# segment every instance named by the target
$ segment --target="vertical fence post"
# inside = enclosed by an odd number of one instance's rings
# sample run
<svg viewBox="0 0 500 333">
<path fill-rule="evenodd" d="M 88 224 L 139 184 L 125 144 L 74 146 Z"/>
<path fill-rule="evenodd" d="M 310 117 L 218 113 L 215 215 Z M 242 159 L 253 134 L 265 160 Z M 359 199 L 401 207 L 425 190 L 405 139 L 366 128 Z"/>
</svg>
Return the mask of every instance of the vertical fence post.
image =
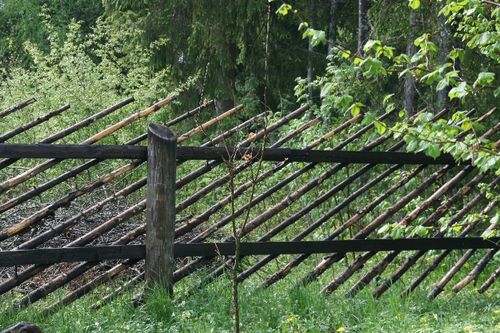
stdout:
<svg viewBox="0 0 500 333">
<path fill-rule="evenodd" d="M 146 246 L 145 269 L 146 287 L 151 288 L 155 286 L 159 286 L 166 289 L 170 295 L 173 291 L 174 252 L 175 218 L 175 189 L 176 167 L 176 154 L 177 136 L 168 128 L 160 125 L 152 124 L 148 126 L 148 168 L 147 181 L 148 185 L 146 219 Z"/>
</svg>

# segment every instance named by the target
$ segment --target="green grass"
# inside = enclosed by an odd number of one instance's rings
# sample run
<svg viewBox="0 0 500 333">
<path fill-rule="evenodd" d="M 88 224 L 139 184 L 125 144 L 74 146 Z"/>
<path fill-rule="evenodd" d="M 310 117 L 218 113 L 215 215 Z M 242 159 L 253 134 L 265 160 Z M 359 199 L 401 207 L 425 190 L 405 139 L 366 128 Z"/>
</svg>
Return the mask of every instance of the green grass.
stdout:
<svg viewBox="0 0 500 333">
<path fill-rule="evenodd" d="M 369 287 L 354 298 L 345 298 L 342 290 L 330 296 L 324 296 L 319 293 L 320 285 L 313 284 L 305 288 L 293 288 L 293 282 L 285 281 L 266 290 L 259 290 L 247 282 L 241 286 L 241 319 L 243 332 L 463 332 L 500 332 L 500 305 L 497 286 L 493 286 L 484 296 L 469 288 L 456 295 L 445 293 L 432 301 L 427 299 L 425 291 L 418 291 L 406 298 L 399 297 L 400 290 L 396 285 L 379 300 L 372 299 Z M 180 289 L 172 302 L 161 293 L 157 292 L 149 296 L 149 302 L 137 308 L 132 307 L 132 293 L 119 297 L 112 303 L 97 310 L 89 309 L 102 295 L 95 294 L 64 308 L 50 316 L 42 317 L 39 313 L 45 304 L 38 304 L 19 313 L 4 313 L 0 319 L 0 328 L 22 320 L 30 321 L 41 326 L 45 332 L 228 332 L 232 331 L 232 313 L 230 280 L 222 278 L 188 297 Z"/>
</svg>

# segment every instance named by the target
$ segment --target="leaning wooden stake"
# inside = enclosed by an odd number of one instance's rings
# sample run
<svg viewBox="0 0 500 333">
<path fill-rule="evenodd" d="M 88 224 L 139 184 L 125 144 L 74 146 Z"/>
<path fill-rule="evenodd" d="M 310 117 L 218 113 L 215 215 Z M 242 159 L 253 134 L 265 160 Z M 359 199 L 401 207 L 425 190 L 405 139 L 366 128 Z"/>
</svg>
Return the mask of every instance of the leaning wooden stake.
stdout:
<svg viewBox="0 0 500 333">
<path fill-rule="evenodd" d="M 479 174 L 470 181 L 445 202 L 436 209 L 425 221 L 422 225 L 425 226 L 435 224 L 441 216 L 447 213 L 457 201 L 463 199 L 477 184 L 483 177 L 483 175 Z M 390 277 L 378 285 L 373 293 L 374 298 L 379 297 L 406 272 L 416 263 L 416 261 L 424 255 L 427 251 L 417 251 L 416 253 L 405 259 L 405 261 L 394 271 Z"/>
<path fill-rule="evenodd" d="M 293 238 L 292 241 L 300 241 L 322 225 L 331 217 L 347 206 L 368 189 L 379 183 L 382 180 L 401 166 L 397 165 L 388 169 L 378 176 L 362 186 L 357 190 L 342 201 L 324 215 L 315 221 Z M 240 274 L 237 278 L 241 281 L 247 278 L 252 274 L 256 272 L 265 265 L 273 260 L 278 255 L 270 255 L 265 257 L 248 269 Z M 258 241 L 267 241 L 279 233 L 288 223 L 283 223 L 283 222 L 259 238 Z M 298 264 L 310 256 L 307 254 L 303 254 L 291 261 L 293 264 L 286 265 L 290 267 L 281 273 L 285 275 L 289 272 L 292 267 Z M 296 213 L 285 220 L 295 220 Z M 355 177 L 351 176 L 344 181 L 351 183 L 347 179 Z M 341 183 L 336 185 L 335 187 L 342 186 Z M 263 287 L 267 287 L 267 285 L 260 285 Z"/>
<path fill-rule="evenodd" d="M 400 204 L 404 202 L 409 196 L 413 196 L 418 188 L 430 186 L 436 180 L 444 175 L 448 171 L 449 165 L 434 174 L 387 211 L 381 215 L 357 234 L 354 238 L 365 238 L 390 216 L 403 207 Z M 377 253 L 367 253 L 358 258 L 356 261 L 334 280 L 322 290 L 326 293 L 330 293 L 340 286 L 344 282 L 354 274 L 363 264 Z M 411 213 L 399 223 L 405 225 L 415 219 L 422 211 L 423 207 L 427 207 L 445 192 L 446 192 L 451 184 L 447 184 L 446 186 L 442 186 L 441 190 L 437 192 L 430 197 L 421 206 Z M 317 276 L 323 272 L 327 268 L 344 256 L 343 254 L 336 254 L 328 258 L 326 263 L 321 263 L 307 276 Z M 385 262 L 374 269 L 364 280 L 369 281 L 374 275 L 378 274 L 378 270 L 383 270 Z M 366 281 L 361 281 L 350 293 L 355 293 Z M 460 173 L 449 182 L 455 183 L 463 175 Z M 491 133 L 496 132 L 495 128 L 482 135 L 487 138 Z M 388 260 L 394 259 L 395 255 L 391 254 Z"/>
<path fill-rule="evenodd" d="M 127 98 L 107 108 L 84 119 L 79 122 L 43 139 L 38 143 L 52 143 L 65 137 L 83 128 L 88 126 L 98 120 L 113 112 L 130 103 L 134 101 L 134 98 Z M 15 163 L 18 159 L 11 158 L 0 161 L 0 170 L 1 170 Z"/>
<path fill-rule="evenodd" d="M 453 293 L 457 293 L 465 287 L 471 282 L 475 280 L 476 280 L 479 275 L 486 267 L 489 262 L 493 257 L 498 250 L 499 249 L 491 249 L 487 251 L 487 252 L 481 259 L 470 273 L 459 282 L 452 288 Z"/>
<path fill-rule="evenodd" d="M 334 166 L 283 199 L 278 203 L 255 218 L 247 223 L 239 232 L 242 237 L 252 231 L 270 218 L 286 208 L 304 194 L 346 166 L 346 164 L 335 164 Z M 361 129 L 349 138 L 332 149 L 335 150 L 340 150 L 355 138 L 360 136 L 370 129 L 373 124 L 369 124 Z M 305 167 L 294 172 L 284 180 L 282 180 L 279 184 L 288 182 L 296 178 L 307 171 L 313 169 L 318 163 L 310 163 Z M 220 275 L 233 259 L 231 258 L 215 269 L 202 283 L 203 285 L 213 280 L 216 276 Z M 188 273 L 194 268 L 192 267 L 201 264 L 205 259 L 201 258 L 179 269 L 174 275 L 178 279 L 184 274 Z M 316 201 L 308 207 L 314 207 L 338 191 L 341 186 L 337 186 Z M 384 142 L 388 137 L 383 137 L 373 141 L 365 146 L 362 150 L 370 150 Z M 233 241 L 232 237 L 228 237 L 223 241 Z M 388 115 L 384 114 L 379 119 L 381 120 Z M 253 199 L 258 200 L 260 195 Z M 233 213 L 228 218 L 233 218 Z M 218 224 L 222 221 L 219 221 L 215 224 Z"/>
<path fill-rule="evenodd" d="M 451 250 L 444 250 L 441 254 L 437 256 L 427 268 L 418 276 L 413 280 L 409 287 L 407 287 L 403 293 L 405 295 L 411 292 L 416 289 L 419 284 L 432 272 L 436 269 L 439 265 L 451 252 Z M 450 220 L 458 221 L 453 217 L 461 215 L 462 218 L 466 213 L 461 212 L 466 209 L 470 210 L 470 207 L 473 207 L 472 203 L 476 204 L 483 198 L 484 194 L 482 192 L 460 211 L 455 214 Z M 464 237 L 478 224 L 478 220 L 472 223 L 467 225 L 457 237 Z M 485 215 L 489 213 L 494 207 L 494 202 L 490 202 L 480 213 L 480 215 Z M 448 222 L 446 227 L 449 228 L 455 223 Z M 446 234 L 442 233 L 440 237 L 442 237 Z"/>
<path fill-rule="evenodd" d="M 173 132 L 166 127 L 153 124 L 148 127 L 148 186 L 146 220 L 146 254 L 145 258 L 146 264 L 145 268 L 146 284 L 148 288 L 159 286 L 166 289 L 170 295 L 173 291 L 174 249 L 175 215 L 175 200 L 176 150 L 177 138 Z"/>
<path fill-rule="evenodd" d="M 49 181 L 39 186 L 16 197 L 11 198 L 6 202 L 0 204 L 0 214 L 26 201 L 63 182 L 68 179 L 72 178 L 98 164 L 103 161 L 97 159 L 93 159 Z M 176 118 L 165 123 L 164 126 L 171 126 L 187 118 L 187 115 L 193 114 L 194 111 L 198 112 L 202 109 L 197 108 L 179 116 Z M 138 137 L 125 143 L 125 145 L 133 145 L 142 141 Z M 147 138 L 147 132 L 144 137 Z"/>
<path fill-rule="evenodd" d="M 273 193 L 286 184 L 315 167 L 318 163 L 310 163 L 304 167 L 295 171 L 283 180 L 273 186 L 256 197 L 250 202 L 241 207 L 236 211 L 242 213 Z M 180 268 L 174 274 L 174 279 L 178 280 L 186 276 L 209 261 L 205 258 L 200 258 Z M 220 220 L 192 240 L 199 241 L 206 238 L 210 234 L 219 229 L 231 221 L 235 214 L 231 214 Z M 348 138 L 337 145 L 331 150 L 341 150 L 350 143 L 357 139 L 373 127 L 373 123 L 362 128 Z M 329 135 L 328 138 L 339 132 L 348 126 L 354 118 L 340 126 Z M 258 216 L 260 217 L 264 214 L 277 213 L 276 209 L 271 209 Z M 313 180 L 314 184 L 318 183 L 320 179 L 325 180 L 324 175 Z M 390 113 L 386 113 L 377 119 L 380 121 L 391 114 Z M 316 186 L 311 183 L 305 184 L 309 189 Z M 301 196 L 298 192 L 294 192 L 293 196 L 297 198 Z M 313 144 L 318 144 L 323 142 L 321 139 L 314 142 Z M 277 165 L 273 169 L 288 162 L 284 161 Z M 376 139 L 373 143 L 374 145 L 382 143 Z M 220 272 L 222 265 L 213 273 Z M 232 237 L 228 237 L 225 241 L 232 241 Z M 288 201 L 284 204 L 287 206 L 293 201 Z M 281 209 L 286 208 L 281 201 Z M 336 171 L 331 169 L 329 172 L 333 174 Z M 250 223 L 256 223 L 254 218 Z M 245 234 L 251 230 L 246 229 Z M 313 147 L 309 145 L 306 149 Z M 334 168 L 339 168 L 337 164 Z M 210 276 L 207 281 L 211 280 Z M 266 218 L 261 219 L 265 221 Z"/>
<path fill-rule="evenodd" d="M 35 102 L 37 100 L 34 98 L 30 98 L 26 100 L 21 102 L 1 111 L 0 112 L 0 118 L 2 118 L 8 115 L 9 114 L 21 109 Z"/>
<path fill-rule="evenodd" d="M 9 131 L 9 132 L 5 133 L 0 136 L 0 143 L 3 143 L 8 140 L 19 134 L 24 132 L 40 124 L 45 122 L 58 115 L 70 108 L 70 104 L 67 104 L 51 112 L 41 116 L 31 121 Z"/>
<path fill-rule="evenodd" d="M 98 133 L 88 138 L 80 144 L 93 144 L 137 120 L 148 116 L 162 107 L 172 102 L 177 96 L 172 95 L 156 103 L 142 111 L 136 113 L 112 125 Z M 0 194 L 30 179 L 44 171 L 61 162 L 61 159 L 51 159 L 1 183 L 0 184 Z"/>
<path fill-rule="evenodd" d="M 500 274 L 500 267 L 494 271 L 480 287 L 478 290 L 479 293 L 483 293 L 487 291 L 488 289 L 493 283 Z"/>
<path fill-rule="evenodd" d="M 462 256 L 453 266 L 442 278 L 434 287 L 428 295 L 429 298 L 434 298 L 438 296 L 442 292 L 443 292 L 445 287 L 458 272 L 475 253 L 476 253 L 477 249 L 468 249 Z M 485 232 L 495 230 L 497 227 L 497 222 L 494 222 L 489 226 Z M 473 228 L 467 228 L 472 232 Z"/>
<path fill-rule="evenodd" d="M 438 189 L 411 212 L 398 222 L 398 226 L 406 226 L 413 221 L 425 210 L 438 200 L 445 194 L 451 190 L 454 186 L 472 170 L 472 167 L 468 166 L 457 174 Z M 367 273 L 360 278 L 353 286 L 348 293 L 349 296 L 354 296 L 378 275 L 380 275 L 401 251 L 391 251 Z M 436 217 L 428 221 L 425 221 L 421 226 L 427 227 L 444 214 L 444 212 L 434 212 L 437 213 Z M 377 254 L 377 252 L 367 253 L 367 257 L 371 257 Z M 385 238 L 390 238 L 386 236 Z"/>
<path fill-rule="evenodd" d="M 176 237 L 182 236 L 209 219 L 212 215 L 243 194 L 247 189 L 251 188 L 254 184 L 263 179 L 262 174 L 254 181 L 249 181 L 236 189 L 232 195 L 229 195 L 220 200 L 214 205 L 207 210 L 193 218 L 183 225 L 176 229 Z M 230 180 L 230 175 L 226 174 L 203 188 L 199 189 L 191 196 L 182 202 L 176 207 L 176 211 L 180 212 L 199 199 Z M 305 124 L 308 126 L 303 126 L 298 129 L 293 131 L 283 138 L 279 140 L 270 147 L 272 148 L 276 148 L 282 145 L 304 130 L 317 123 L 317 119 Z M 259 161 L 257 158 L 253 158 L 248 161 L 236 167 L 233 171 L 232 177 L 242 172 L 253 164 Z M 267 174 L 268 172 L 262 173 Z"/>
</svg>

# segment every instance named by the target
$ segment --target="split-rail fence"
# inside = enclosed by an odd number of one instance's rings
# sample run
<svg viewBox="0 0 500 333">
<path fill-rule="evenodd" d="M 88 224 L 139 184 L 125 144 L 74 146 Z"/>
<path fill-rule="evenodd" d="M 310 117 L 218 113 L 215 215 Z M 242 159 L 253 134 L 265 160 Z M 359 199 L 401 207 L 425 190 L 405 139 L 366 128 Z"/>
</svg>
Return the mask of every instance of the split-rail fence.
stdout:
<svg viewBox="0 0 500 333">
<path fill-rule="evenodd" d="M 97 134 L 80 144 L 53 144 L 72 130 L 65 130 L 37 144 L 0 144 L 0 170 L 23 158 L 49 160 L 24 174 L 13 177 L 0 184 L 0 194 L 64 159 L 82 159 L 90 161 L 32 190 L 0 204 L 0 212 L 6 211 L 104 160 L 113 159 L 128 160 L 132 162 L 80 190 L 89 193 L 109 180 L 147 161 L 147 177 L 119 191 L 118 195 L 126 195 L 147 184 L 147 198 L 74 241 L 60 248 L 36 248 L 73 225 L 83 216 L 76 216 L 12 249 L 0 251 L 0 266 L 33 265 L 0 284 L 0 294 L 12 289 L 53 264 L 65 262 L 82 262 L 63 275 L 29 293 L 15 305 L 22 307 L 41 298 L 104 260 L 126 260 L 72 292 L 57 305 L 66 304 L 80 297 L 145 258 L 145 271 L 129 281 L 130 285 L 145 277 L 148 284 L 160 284 L 172 291 L 174 283 L 217 257 L 225 260 L 206 277 L 207 281 L 221 274 L 236 252 L 234 240 L 230 234 L 221 242 L 206 242 L 207 237 L 228 223 L 236 216 L 255 206 L 254 201 L 262 201 L 270 195 L 264 192 L 229 216 L 224 217 L 187 240 L 182 237 L 207 220 L 212 213 L 228 203 L 231 198 L 226 197 L 198 216 L 181 225 L 176 220 L 176 212 L 198 200 L 206 193 L 229 179 L 225 176 L 202 188 L 184 201 L 176 203 L 176 191 L 182 186 L 229 160 L 246 160 L 244 164 L 236 168 L 237 173 L 256 161 L 276 161 L 260 178 L 274 174 L 288 165 L 301 161 L 304 166 L 295 170 L 268 190 L 272 193 L 319 164 L 333 165 L 325 173 L 311 180 L 244 226 L 240 233 L 243 237 L 342 168 L 355 164 L 361 166 L 357 171 L 273 227 L 254 242 L 241 242 L 239 252 L 241 256 L 264 256 L 237 276 L 241 282 L 280 255 L 298 255 L 284 267 L 267 278 L 261 286 L 267 287 L 288 275 L 292 269 L 314 254 L 326 255 L 303 280 L 306 285 L 351 252 L 362 252 L 348 267 L 323 289 L 327 293 L 334 291 L 379 252 L 389 252 L 358 280 L 348 293 L 353 295 L 380 274 L 403 251 L 414 251 L 391 276 L 377 286 L 374 295 L 379 296 L 401 277 L 416 261 L 430 250 L 444 250 L 407 290 L 413 290 L 453 250 L 468 250 L 432 290 L 430 295 L 434 298 L 477 250 L 488 250 L 471 272 L 453 288 L 457 292 L 479 276 L 499 249 L 499 239 L 469 235 L 475 225 L 465 226 L 457 237 L 447 237 L 444 229 L 431 237 L 394 239 L 367 238 L 390 217 L 450 171 L 459 169 L 431 195 L 402 219 L 399 225 L 408 225 L 424 211 L 439 206 L 421 222 L 424 227 L 433 224 L 485 177 L 479 172 L 453 195 L 448 192 L 474 170 L 471 164 L 457 166 L 452 158 L 446 155 L 434 159 L 424 155 L 396 151 L 405 144 L 399 141 L 386 151 L 374 152 L 369 150 L 388 140 L 387 136 L 379 137 L 357 151 L 344 151 L 344 147 L 365 133 L 373 124 L 367 125 L 331 150 L 312 149 L 357 121 L 358 115 L 302 149 L 278 148 L 288 137 L 280 139 L 270 148 L 253 147 L 243 144 L 233 147 L 212 146 L 263 115 L 259 115 L 234 127 L 201 147 L 177 146 L 183 141 L 242 108 L 238 106 L 179 136 L 166 126 L 150 124 L 147 133 L 123 145 L 93 145 L 103 136 L 155 111 L 173 99 L 168 98 L 124 120 Z M 310 234 L 366 191 L 403 166 L 414 166 L 413 170 L 338 226 L 323 240 L 303 240 Z M 296 237 L 288 241 L 270 241 L 274 237 L 377 165 L 386 165 L 386 169 L 362 184 L 325 214 L 306 226 Z M 334 240 L 341 234 L 424 169 L 433 165 L 439 168 L 361 229 L 350 239 Z M 146 210 L 146 224 L 133 230 L 111 245 L 86 246 L 98 236 L 139 211 Z M 24 220 L 0 231 L 0 242 L 25 231 L 47 216 L 49 212 L 69 204 L 77 194 L 72 193 Z M 451 228 L 476 205 L 484 200 L 484 194 L 479 193 L 447 220 Z M 304 112 L 308 107 L 301 107 L 247 140 L 258 139 Z M 178 165 L 191 160 L 207 161 L 205 165 L 180 179 L 175 175 Z M 2 142 L 62 112 L 64 107 L 5 136 Z M 131 101 L 126 100 L 76 125 L 81 127 Z M 199 112 L 210 105 L 204 105 L 166 123 L 170 125 Z M 499 272 L 498 267 L 479 289 L 484 291 L 492 284 Z M 180 268 L 176 268 L 176 258 L 199 257 Z M 313 120 L 291 133 L 295 135 L 319 122 Z M 145 233 L 144 244 L 128 245 L 130 241 Z M 31 104 L 30 100 L 3 112 L 1 116 Z M 251 187 L 257 179 L 236 189 L 237 194 Z M 491 202 L 482 209 L 483 213 L 491 212 L 496 204 Z M 497 126 L 484 133 L 485 137 L 496 134 Z M 135 145 L 147 138 L 147 146 Z M 495 189 L 499 177 L 489 183 Z M 98 208 L 92 207 L 83 214 L 88 215 Z M 447 192 L 449 197 L 441 202 Z"/>
</svg>

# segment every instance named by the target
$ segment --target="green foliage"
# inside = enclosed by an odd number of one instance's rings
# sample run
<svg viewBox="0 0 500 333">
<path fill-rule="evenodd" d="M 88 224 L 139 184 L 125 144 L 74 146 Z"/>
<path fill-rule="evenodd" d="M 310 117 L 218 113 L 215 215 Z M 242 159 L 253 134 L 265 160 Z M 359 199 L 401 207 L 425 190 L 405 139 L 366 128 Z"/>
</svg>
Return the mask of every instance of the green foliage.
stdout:
<svg viewBox="0 0 500 333">
<path fill-rule="evenodd" d="M 171 82 L 169 67 L 157 72 L 150 65 L 150 60 L 158 46 L 162 45 L 161 41 L 146 48 L 131 45 L 126 42 L 142 32 L 128 29 L 119 34 L 111 33 L 109 22 L 99 19 L 96 26 L 88 35 L 83 33 L 80 23 L 73 21 L 68 25 L 66 36 L 60 36 L 52 22 L 50 15 L 44 10 L 43 15 L 44 28 L 48 33 L 47 41 L 50 49 L 45 50 L 30 42 L 24 43 L 24 49 L 33 65 L 26 68 L 20 67 L 12 69 L 9 78 L 0 82 L 0 104 L 3 108 L 30 97 L 36 97 L 36 114 L 17 113 L 8 118 L 9 122 L 1 122 L 0 133 L 13 128 L 51 110 L 55 110 L 64 104 L 71 104 L 71 110 L 55 118 L 48 123 L 49 128 L 36 129 L 32 136 L 22 136 L 24 141 L 35 142 L 47 136 L 49 132 L 54 132 L 71 125 L 84 118 L 119 101 L 125 97 L 135 97 L 135 107 L 147 107 L 157 100 L 174 92 L 174 88 Z M 122 133 L 115 137 L 116 142 L 122 142 L 125 138 L 138 133 L 135 131 Z M 116 121 L 125 116 L 119 112 L 106 118 L 105 123 Z M 80 136 L 74 140 L 83 140 L 87 131 L 79 131 Z M 124 112 L 131 112 L 127 107 Z"/>
<path fill-rule="evenodd" d="M 500 316 L 498 300 L 498 285 L 493 285 L 488 293 L 483 295 L 465 290 L 457 295 L 443 295 L 434 300 L 429 300 L 423 290 L 418 290 L 408 297 L 400 298 L 401 286 L 394 286 L 379 300 L 375 300 L 369 292 L 363 291 L 353 298 L 345 297 L 343 288 L 333 295 L 326 296 L 320 293 L 318 284 L 297 288 L 291 278 L 266 290 L 256 290 L 257 284 L 247 281 L 241 287 L 241 312 L 244 331 L 293 333 L 298 332 L 414 332 L 494 332 Z M 43 307 L 31 306 L 24 312 L 17 315 L 6 313 L 0 318 L 0 326 L 5 327 L 17 321 L 23 320 L 35 322 L 46 332 L 108 332 L 232 332 L 232 316 L 230 300 L 230 280 L 224 277 L 199 290 L 191 296 L 184 296 L 183 290 L 193 286 L 186 284 L 179 288 L 177 296 L 172 302 L 160 292 L 150 293 L 150 303 L 134 308 L 131 301 L 135 290 L 122 295 L 111 303 L 98 310 L 92 310 L 91 306 L 100 301 L 100 297 L 97 293 L 76 302 L 47 317 L 41 317 L 38 313 Z"/>
<path fill-rule="evenodd" d="M 251 104 L 260 105 L 260 113 L 263 107 L 261 102 L 266 88 L 267 105 L 274 108 L 283 100 L 291 100 L 291 92 L 293 88 L 293 79 L 302 73 L 307 63 L 307 55 L 302 52 L 289 51 L 300 49 L 301 35 L 288 20 L 291 14 L 302 8 L 300 5 L 294 6 L 285 3 L 256 0 L 246 1 L 224 1 L 220 0 L 198 1 L 164 1 L 104 0 L 105 14 L 113 24 L 110 28 L 117 32 L 126 24 L 143 31 L 142 36 L 128 42 L 148 45 L 152 40 L 165 39 L 166 43 L 154 54 L 153 61 L 156 70 L 170 65 L 172 77 L 176 82 L 181 82 L 187 77 L 200 72 L 206 78 L 197 85 L 197 94 L 182 101 L 186 105 L 194 100 L 198 102 L 201 93 L 203 98 L 215 98 L 239 102 L 243 96 L 247 102 L 250 96 L 255 100 Z M 315 43 L 324 43 L 324 32 L 319 31 L 314 37 Z M 268 5 L 271 13 L 269 36 L 266 31 L 268 21 Z M 324 57 L 318 57 L 318 61 L 324 62 Z M 247 84 L 248 80 L 258 84 Z M 264 82 L 264 77 L 268 77 L 268 82 Z M 242 91 L 242 87 L 252 89 Z"/>
<path fill-rule="evenodd" d="M 420 8 L 421 3 L 420 0 L 408 0 L 409 4 L 408 4 L 411 9 L 415 10 L 419 8 Z"/>
<path fill-rule="evenodd" d="M 0 65 L 5 71 L 9 72 L 10 68 L 20 65 L 28 65 L 30 61 L 29 56 L 24 50 L 23 45 L 27 40 L 44 50 L 48 48 L 46 41 L 48 34 L 46 27 L 40 15 L 44 6 L 46 7 L 52 17 L 52 21 L 55 30 L 60 37 L 64 36 L 67 32 L 67 25 L 73 19 L 81 22 L 83 32 L 86 33 L 90 32 L 90 27 L 95 24 L 96 19 L 103 13 L 102 4 L 100 0 L 5 0 L 0 3 Z"/>
<path fill-rule="evenodd" d="M 289 4 L 283 3 L 276 11 L 276 13 L 282 16 L 283 16 L 287 15 L 290 10 L 292 10 L 292 6 Z"/>
<path fill-rule="evenodd" d="M 498 174 L 500 166 L 496 144 L 490 140 L 480 137 L 486 127 L 476 121 L 482 114 L 496 106 L 496 99 L 500 91 L 496 83 L 495 74 L 498 70 L 499 57 L 498 52 L 498 16 L 500 11 L 496 8 L 492 9 L 477 1 L 450 1 L 436 9 L 456 29 L 455 38 L 459 38 L 466 44 L 451 50 L 447 55 L 450 62 L 439 60 L 443 58 L 432 34 L 424 31 L 413 41 L 417 51 L 413 54 L 397 53 L 397 47 L 386 45 L 381 38 L 367 41 L 364 47 L 365 56 L 354 55 L 348 50 L 338 47 L 327 68 L 324 75 L 312 83 L 321 90 L 321 110 L 338 109 L 351 112 L 353 116 L 361 113 L 361 107 L 367 114 L 382 109 L 389 112 L 399 108 L 398 104 L 388 99 L 402 98 L 396 79 L 402 80 L 407 77 L 414 77 L 419 85 L 420 104 L 432 108 L 436 94 L 446 89 L 450 102 L 457 101 L 459 106 L 452 114 L 449 120 L 444 119 L 432 121 L 432 113 L 427 112 L 420 115 L 413 124 L 404 119 L 407 113 L 403 110 L 398 112 L 403 121 L 391 125 L 376 121 L 374 127 L 378 134 L 383 135 L 389 128 L 396 138 L 401 137 L 406 141 L 408 152 L 423 152 L 436 159 L 443 153 L 449 153 L 459 161 L 470 161 L 484 172 L 491 170 Z M 477 117 L 463 117 L 464 111 L 473 107 L 481 110 Z M 480 69 L 476 69 L 472 61 L 473 54 L 480 52 L 474 56 L 485 57 Z M 426 10 L 419 1 L 408 1 L 410 9 Z M 362 94 L 356 93 L 360 86 L 357 80 L 361 74 L 365 79 L 362 83 Z M 385 97 L 366 98 L 371 91 Z M 494 115 L 485 122 L 493 125 L 498 118 Z M 459 132 L 463 132 L 461 139 L 456 139 Z M 391 87 L 383 83 L 393 83 Z"/>
</svg>

